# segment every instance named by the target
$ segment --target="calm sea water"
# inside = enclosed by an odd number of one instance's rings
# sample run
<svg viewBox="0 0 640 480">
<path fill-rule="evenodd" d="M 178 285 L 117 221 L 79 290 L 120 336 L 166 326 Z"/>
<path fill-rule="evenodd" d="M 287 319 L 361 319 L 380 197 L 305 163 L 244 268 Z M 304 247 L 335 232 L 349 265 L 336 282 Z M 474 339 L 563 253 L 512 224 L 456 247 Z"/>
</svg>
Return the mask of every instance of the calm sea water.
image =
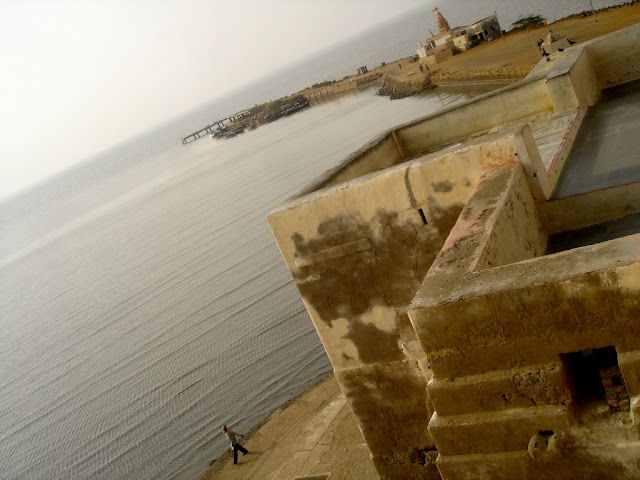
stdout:
<svg viewBox="0 0 640 480">
<path fill-rule="evenodd" d="M 186 146 L 177 143 L 160 153 L 144 154 L 144 142 L 133 146 L 143 151 L 124 165 L 119 158 L 106 158 L 103 164 L 90 163 L 44 189 L 48 201 L 14 218 L 18 207 L 2 209 L 3 237 L 0 283 L 2 318 L 0 394 L 0 469 L 7 478 L 194 478 L 226 447 L 219 426 L 226 422 L 244 432 L 278 405 L 325 375 L 331 367 L 264 220 L 267 212 L 381 130 L 463 99 L 464 95 L 443 90 L 424 97 L 392 102 L 368 92 L 308 110 L 225 142 L 201 139 Z"/>
<path fill-rule="evenodd" d="M 438 89 L 424 96 L 391 102 L 369 91 L 320 106 L 227 141 L 200 140 L 183 147 L 178 138 L 218 116 L 320 80 L 314 69 L 325 61 L 325 74 L 341 78 L 339 66 L 358 50 L 362 38 L 400 38 L 399 22 L 393 22 L 295 68 L 298 78 L 282 73 L 250 89 L 210 105 L 89 160 L 41 186 L 0 205 L 0 477 L 12 479 L 196 478 L 226 446 L 219 427 L 224 422 L 243 432 L 276 407 L 325 375 L 331 367 L 264 220 L 267 212 L 385 128 L 431 113 L 477 93 Z M 375 61 L 410 55 L 413 51 L 397 53 L 390 39 Z M 585 2 L 547 2 L 562 16 L 568 3 L 583 11 Z M 484 16 L 467 12 L 480 2 L 458 0 L 465 15 Z M 496 8 L 516 8 L 506 2 L 484 2 L 492 10 Z M 552 18 L 544 6 L 534 10 Z M 421 10 L 427 18 L 432 5 Z M 366 63 L 356 56 L 356 66 Z"/>
</svg>

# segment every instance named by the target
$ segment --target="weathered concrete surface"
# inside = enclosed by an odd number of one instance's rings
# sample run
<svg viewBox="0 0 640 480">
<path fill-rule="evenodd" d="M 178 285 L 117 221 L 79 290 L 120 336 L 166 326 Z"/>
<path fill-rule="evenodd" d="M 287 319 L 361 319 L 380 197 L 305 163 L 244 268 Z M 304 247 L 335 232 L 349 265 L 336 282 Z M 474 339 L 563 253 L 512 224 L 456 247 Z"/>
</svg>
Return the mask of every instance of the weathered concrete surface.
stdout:
<svg viewBox="0 0 640 480">
<path fill-rule="evenodd" d="M 554 199 L 538 205 L 539 212 L 546 230 L 550 235 L 565 231 L 576 230 L 599 224 L 640 212 L 640 182 L 635 182 L 562 198 Z"/>
<path fill-rule="evenodd" d="M 574 471 L 576 475 L 592 475 L 594 471 L 605 478 L 634 478 L 640 474 L 640 455 L 632 450 L 640 445 L 637 412 L 614 412 L 601 403 L 601 418 L 585 417 L 586 400 L 577 397 L 571 369 L 560 360 L 564 354 L 614 346 L 623 361 L 619 367 L 629 383 L 625 390 L 627 406 L 638 393 L 637 375 L 632 373 L 640 368 L 640 336 L 636 324 L 640 314 L 640 235 L 633 235 L 567 252 L 544 256 L 546 237 L 519 164 L 490 171 L 481 178 L 412 303 L 409 313 L 434 375 L 427 388 L 435 410 L 428 427 L 439 451 L 438 467 L 443 475 L 455 478 L 500 478 L 537 478 L 541 469 Z M 561 452 L 545 453 L 552 443 L 532 446 L 538 431 L 561 435 L 568 447 Z M 496 256 L 493 245 L 506 246 L 516 244 L 516 249 Z M 524 456 L 505 456 L 505 452 L 527 451 L 533 463 Z M 594 446 L 585 439 L 598 436 L 597 458 L 593 457 Z M 535 448 L 544 449 L 538 458 Z M 495 262 L 481 261 L 489 257 Z"/>
<path fill-rule="evenodd" d="M 576 230 L 566 231 L 550 237 L 547 247 L 547 254 L 550 254 L 571 249 L 599 243 L 610 240 L 640 233 L 640 214 L 636 213 L 606 222 Z"/>
<path fill-rule="evenodd" d="M 553 197 L 559 198 L 602 189 L 617 185 L 640 181 L 640 137 L 637 132 L 640 124 L 640 81 L 635 81 L 630 83 L 604 90 L 597 105 L 589 109 L 587 113 L 561 176 Z"/>
</svg>

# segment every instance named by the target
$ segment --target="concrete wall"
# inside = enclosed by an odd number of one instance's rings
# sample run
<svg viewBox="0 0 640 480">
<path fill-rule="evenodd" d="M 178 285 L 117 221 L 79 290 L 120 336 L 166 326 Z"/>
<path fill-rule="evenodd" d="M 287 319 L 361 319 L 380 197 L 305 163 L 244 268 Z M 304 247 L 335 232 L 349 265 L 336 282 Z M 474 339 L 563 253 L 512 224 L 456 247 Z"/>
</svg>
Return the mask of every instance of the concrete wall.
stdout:
<svg viewBox="0 0 640 480">
<path fill-rule="evenodd" d="M 444 145 L 480 132 L 486 132 L 496 126 L 501 126 L 532 115 L 551 110 L 552 106 L 543 81 L 524 84 L 519 83 L 482 96 L 473 100 L 397 128 L 396 133 L 403 150 L 408 155 L 412 155 L 440 145 Z"/>
<path fill-rule="evenodd" d="M 640 78 L 640 23 L 632 26 L 593 40 L 585 42 L 584 46 L 588 51 L 593 67 L 601 89 L 607 87 L 624 83 Z"/>
<path fill-rule="evenodd" d="M 429 428 L 438 449 L 440 472 L 447 478 L 541 478 L 553 478 L 559 471 L 608 477 L 613 469 L 629 469 L 632 478 L 640 473 L 640 456 L 631 452 L 640 445 L 637 412 L 624 425 L 625 413 L 610 421 L 620 427 L 611 434 L 611 423 L 581 425 L 569 372 L 561 360 L 561 354 L 613 346 L 623 360 L 620 366 L 633 400 L 639 394 L 636 370 L 640 367 L 640 332 L 632 326 L 640 314 L 640 234 L 549 256 L 542 256 L 546 237 L 521 167 L 517 165 L 492 170 L 483 176 L 411 304 L 409 314 L 434 376 L 427 386 L 435 410 Z M 531 444 L 538 432 L 552 432 L 558 442 L 566 442 L 567 447 L 537 462 Z M 598 448 L 600 458 L 593 458 L 593 445 L 584 444 L 586 438 L 601 427 Z M 518 248 L 507 248 L 514 239 Z M 610 478 L 627 478 L 621 474 Z"/>
<path fill-rule="evenodd" d="M 602 89 L 640 78 L 640 23 L 584 43 L 550 56 L 547 61 L 540 61 L 524 80 L 531 81 L 542 78 L 547 78 L 548 86 L 554 109 L 558 113 L 576 108 L 593 105 Z"/>
<path fill-rule="evenodd" d="M 628 184 L 550 201 L 540 204 L 538 207 L 545 229 L 549 234 L 553 234 L 569 230 L 575 230 L 602 223 L 636 213 L 640 212 L 640 182 Z"/>
<path fill-rule="evenodd" d="M 504 88 L 463 104 L 423 118 L 398 127 L 375 138 L 362 148 L 348 157 L 333 169 L 325 173 L 322 177 L 305 188 L 300 195 L 319 189 L 341 184 L 359 177 L 402 162 L 405 158 L 441 145 L 449 144 L 475 134 L 487 132 L 494 127 L 503 125 L 544 112 L 551 112 L 552 104 L 543 80 Z"/>
<path fill-rule="evenodd" d="M 461 51 L 466 51 L 469 47 L 469 41 L 468 37 L 465 33 L 464 35 L 460 35 L 454 38 L 453 41 L 456 48 Z"/>
<path fill-rule="evenodd" d="M 478 34 L 482 34 L 485 39 L 492 39 L 500 35 L 500 31 L 501 27 L 496 17 L 492 16 L 474 24 L 467 27 L 466 30 L 469 36 Z M 487 32 L 485 35 L 485 30 Z"/>
<path fill-rule="evenodd" d="M 526 78 L 534 78 L 542 76 L 546 76 L 549 93 L 556 113 L 560 113 L 574 110 L 580 107 L 586 107 L 594 105 L 600 92 L 601 87 L 597 78 L 588 48 L 582 46 L 567 50 L 566 52 L 549 57 L 549 62 L 539 66 Z"/>
<path fill-rule="evenodd" d="M 503 196 L 495 206 L 487 206 L 481 215 L 487 215 L 494 208 L 492 221 L 493 225 L 483 235 L 480 246 L 481 252 L 472 268 L 477 271 L 509 264 L 543 255 L 546 249 L 547 235 L 542 225 L 524 173 L 510 179 L 506 189 L 502 192 Z"/>
<path fill-rule="evenodd" d="M 361 149 L 348 157 L 347 159 L 335 168 L 327 172 L 327 177 L 315 187 L 318 188 L 324 188 L 344 183 L 352 179 L 360 177 L 369 173 L 390 167 L 401 161 L 403 154 L 397 143 L 393 132 L 387 132 L 371 141 Z"/>
<path fill-rule="evenodd" d="M 449 43 L 452 43 L 452 38 L 451 34 L 447 35 L 443 35 L 435 39 L 434 44 L 435 42 L 435 48 L 445 45 Z"/>
<path fill-rule="evenodd" d="M 475 140 L 452 151 L 429 155 L 352 181 L 347 190 L 341 186 L 325 189 L 291 201 L 268 215 L 268 222 L 333 365 L 335 372 L 374 457 L 379 472 L 389 478 L 402 478 L 400 470 L 438 478 L 434 463 L 422 462 L 433 445 L 427 426 L 431 413 L 426 387 L 429 375 L 423 352 L 410 345 L 416 342 L 416 336 L 407 314 L 407 307 L 452 228 L 479 177 L 488 166 L 516 162 L 522 133 L 520 129 Z"/>
<path fill-rule="evenodd" d="M 546 198 L 550 198 L 559 180 L 567 159 L 568 159 L 572 147 L 586 114 L 586 108 L 582 107 L 578 107 L 570 123 L 550 165 L 547 170 L 546 183 Z M 544 175 L 540 173 L 541 178 Z M 545 181 L 540 182 L 545 184 Z"/>
<path fill-rule="evenodd" d="M 640 24 L 591 41 L 557 55 L 551 62 L 541 61 L 525 80 L 461 104 L 403 125 L 374 139 L 300 194 L 338 184 L 401 162 L 403 158 L 477 134 L 488 132 L 493 128 L 546 112 L 562 113 L 593 105 L 602 87 L 639 77 L 640 57 Z M 555 171 L 560 172 L 563 164 L 558 164 Z"/>
</svg>

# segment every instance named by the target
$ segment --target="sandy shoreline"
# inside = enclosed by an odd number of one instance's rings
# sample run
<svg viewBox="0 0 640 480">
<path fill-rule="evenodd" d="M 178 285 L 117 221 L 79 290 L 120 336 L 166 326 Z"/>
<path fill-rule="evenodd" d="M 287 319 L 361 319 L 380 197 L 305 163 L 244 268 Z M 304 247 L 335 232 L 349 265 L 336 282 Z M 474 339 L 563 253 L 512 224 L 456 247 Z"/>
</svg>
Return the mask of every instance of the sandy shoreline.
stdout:
<svg viewBox="0 0 640 480">
<path fill-rule="evenodd" d="M 289 406 L 296 402 L 305 395 L 314 395 L 315 391 L 321 385 L 331 377 L 333 377 L 333 373 L 331 373 L 312 385 L 299 394 L 286 401 L 246 432 L 244 432 L 244 437 L 241 443 L 246 446 L 253 444 L 252 439 L 270 420 L 277 412 L 281 412 L 287 410 Z M 230 450 L 226 450 L 221 456 L 213 460 L 209 468 L 201 478 L 203 480 L 205 479 L 218 478 L 214 475 L 224 468 L 228 463 L 232 463 L 232 454 Z"/>
<path fill-rule="evenodd" d="M 231 452 L 227 451 L 216 460 L 200 478 L 204 480 L 226 479 L 231 480 L 273 480 L 331 472 L 335 479 L 367 480 L 378 478 L 367 447 L 335 378 L 333 374 L 329 374 L 311 387 L 279 407 L 246 434 L 241 443 L 250 451 L 247 456 L 240 455 L 238 464 L 234 466 Z"/>
</svg>

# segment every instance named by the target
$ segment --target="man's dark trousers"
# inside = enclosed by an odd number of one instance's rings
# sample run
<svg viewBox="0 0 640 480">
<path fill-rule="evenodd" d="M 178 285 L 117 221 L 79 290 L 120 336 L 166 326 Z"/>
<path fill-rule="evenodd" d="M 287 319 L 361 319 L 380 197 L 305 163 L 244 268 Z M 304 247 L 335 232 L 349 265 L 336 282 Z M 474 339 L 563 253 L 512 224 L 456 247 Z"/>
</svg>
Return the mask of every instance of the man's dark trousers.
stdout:
<svg viewBox="0 0 640 480">
<path fill-rule="evenodd" d="M 245 455 L 249 452 L 243 447 L 243 446 L 238 443 L 233 446 L 234 464 L 237 464 L 238 450 L 242 452 L 244 456 Z"/>
</svg>

